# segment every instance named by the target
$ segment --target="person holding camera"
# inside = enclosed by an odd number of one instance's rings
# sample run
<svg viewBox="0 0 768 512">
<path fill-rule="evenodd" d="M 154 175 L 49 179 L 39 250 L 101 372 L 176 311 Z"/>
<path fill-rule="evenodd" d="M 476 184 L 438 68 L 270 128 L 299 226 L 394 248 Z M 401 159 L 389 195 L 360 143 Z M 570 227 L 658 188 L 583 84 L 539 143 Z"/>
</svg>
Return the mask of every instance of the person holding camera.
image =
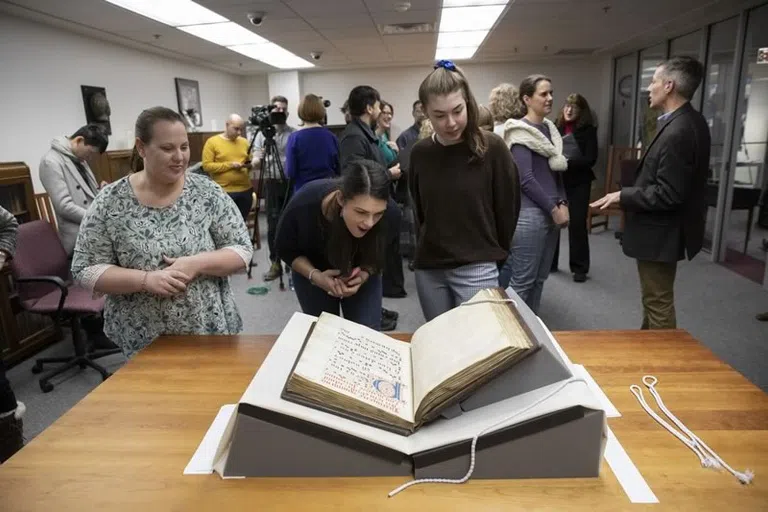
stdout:
<svg viewBox="0 0 768 512">
<path fill-rule="evenodd" d="M 353 159 L 344 167 L 341 178 L 316 180 L 305 185 L 291 198 L 279 222 L 276 239 L 276 246 L 282 260 L 291 266 L 295 291 L 303 312 L 317 317 L 323 312 L 339 315 L 341 309 L 345 318 L 376 330 L 382 329 L 382 271 L 384 263 L 384 247 L 388 238 L 385 214 L 394 207 L 389 201 L 390 177 L 384 166 L 377 162 L 363 159 Z"/>
<path fill-rule="evenodd" d="M 252 165 L 255 173 L 265 165 L 263 175 L 264 183 L 262 189 L 266 199 L 266 209 L 268 229 L 267 236 L 271 266 L 262 278 L 266 281 L 276 280 L 282 273 L 282 268 L 275 250 L 275 235 L 278 221 L 288 193 L 285 177 L 280 175 L 276 162 L 272 162 L 270 157 L 265 158 L 264 152 L 266 140 L 263 130 L 259 132 L 255 138 Z M 288 100 L 283 96 L 278 95 L 271 98 L 270 104 L 273 108 L 269 115 L 269 123 L 274 126 L 275 132 L 274 138 L 282 167 L 286 170 L 286 150 L 289 137 L 297 129 L 287 124 L 288 110 Z"/>
<path fill-rule="evenodd" d="M 206 141 L 202 153 L 202 167 L 211 177 L 234 201 L 244 220 L 246 219 L 253 203 L 253 188 L 249 176 L 249 171 L 251 167 L 248 156 L 248 141 L 243 137 L 244 123 L 243 119 L 237 114 L 231 114 L 227 119 L 224 133 L 211 137 Z"/>
</svg>

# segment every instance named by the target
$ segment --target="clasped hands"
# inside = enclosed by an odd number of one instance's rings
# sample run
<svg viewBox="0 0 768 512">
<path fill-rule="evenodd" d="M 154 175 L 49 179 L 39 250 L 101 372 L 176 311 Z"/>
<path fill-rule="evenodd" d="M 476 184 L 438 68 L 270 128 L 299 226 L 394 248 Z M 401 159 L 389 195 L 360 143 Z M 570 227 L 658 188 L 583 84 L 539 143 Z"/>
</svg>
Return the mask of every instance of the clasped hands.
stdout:
<svg viewBox="0 0 768 512">
<path fill-rule="evenodd" d="M 360 267 L 355 267 L 349 275 L 344 277 L 340 277 L 341 272 L 335 269 L 331 269 L 321 272 L 317 272 L 316 277 L 313 275 L 313 284 L 324 290 L 330 295 L 334 297 L 341 298 L 349 297 L 357 293 L 369 276 L 367 272 L 360 269 Z"/>
<path fill-rule="evenodd" d="M 143 290 L 155 295 L 166 297 L 170 297 L 181 294 L 185 292 L 188 284 L 198 277 L 200 273 L 197 261 L 194 256 L 186 256 L 175 258 L 171 258 L 164 255 L 163 259 L 169 266 L 163 269 L 147 272 L 143 279 Z"/>
</svg>

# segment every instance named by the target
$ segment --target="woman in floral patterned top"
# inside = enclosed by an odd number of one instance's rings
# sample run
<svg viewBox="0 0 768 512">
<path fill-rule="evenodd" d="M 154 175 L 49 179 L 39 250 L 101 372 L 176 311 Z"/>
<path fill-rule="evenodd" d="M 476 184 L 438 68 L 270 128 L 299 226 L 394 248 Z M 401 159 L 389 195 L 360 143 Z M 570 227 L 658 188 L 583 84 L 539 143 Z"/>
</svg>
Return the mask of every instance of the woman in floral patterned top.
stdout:
<svg viewBox="0 0 768 512">
<path fill-rule="evenodd" d="M 75 278 L 88 288 L 108 296 L 105 308 L 105 334 L 129 356 L 149 345 L 160 334 L 233 334 L 241 331 L 242 323 L 227 276 L 247 267 L 252 255 L 252 247 L 246 227 L 235 204 L 219 186 L 207 177 L 185 172 L 189 161 L 189 145 L 183 119 L 175 112 L 162 106 L 144 110 L 136 121 L 136 148 L 143 160 L 144 169 L 119 180 L 104 189 L 90 207 L 81 225 L 73 257 L 72 271 Z"/>
</svg>

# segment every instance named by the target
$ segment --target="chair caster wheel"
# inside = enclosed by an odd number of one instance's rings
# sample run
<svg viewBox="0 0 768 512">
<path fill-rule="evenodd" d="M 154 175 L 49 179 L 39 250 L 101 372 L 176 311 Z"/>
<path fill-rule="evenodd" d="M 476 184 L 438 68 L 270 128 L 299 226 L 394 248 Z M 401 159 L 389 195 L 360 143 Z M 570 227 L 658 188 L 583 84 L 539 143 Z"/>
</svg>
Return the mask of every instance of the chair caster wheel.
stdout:
<svg viewBox="0 0 768 512">
<path fill-rule="evenodd" d="M 42 365 L 41 365 L 38 363 L 37 363 L 31 368 L 31 372 L 34 374 L 38 374 L 42 372 L 43 370 Z"/>
<path fill-rule="evenodd" d="M 49 382 L 40 382 L 40 387 L 43 393 L 47 393 L 53 390 L 54 389 L 54 385 Z"/>
</svg>

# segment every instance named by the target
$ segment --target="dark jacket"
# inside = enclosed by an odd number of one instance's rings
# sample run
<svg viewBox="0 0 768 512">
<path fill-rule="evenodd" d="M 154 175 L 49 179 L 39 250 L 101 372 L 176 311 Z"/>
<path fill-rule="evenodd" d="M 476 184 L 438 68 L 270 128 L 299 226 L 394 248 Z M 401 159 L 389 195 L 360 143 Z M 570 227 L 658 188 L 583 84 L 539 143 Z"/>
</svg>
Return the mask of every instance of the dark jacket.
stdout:
<svg viewBox="0 0 768 512">
<path fill-rule="evenodd" d="M 597 132 L 597 127 L 587 125 L 576 128 L 573 132 L 573 136 L 580 151 L 581 155 L 577 157 L 568 159 L 568 167 L 565 173 L 563 173 L 563 180 L 565 187 L 574 187 L 595 181 L 595 176 L 593 169 L 598 155 Z M 564 136 L 564 130 L 559 128 L 560 133 Z"/>
<path fill-rule="evenodd" d="M 675 262 L 685 258 L 692 259 L 702 247 L 706 217 L 705 195 L 710 153 L 710 135 L 708 126 L 703 116 L 687 103 L 670 115 L 659 127 L 656 135 L 646 150 L 637 169 L 634 185 L 621 189 L 620 204 L 626 215 L 622 246 L 626 255 L 639 260 L 666 262 Z"/>
<path fill-rule="evenodd" d="M 360 158 L 375 161 L 386 167 L 386 163 L 382 154 L 378 146 L 378 139 L 372 129 L 361 122 L 359 118 L 355 118 L 345 127 L 340 137 L 339 144 L 340 168 L 342 172 L 352 159 Z"/>
</svg>

